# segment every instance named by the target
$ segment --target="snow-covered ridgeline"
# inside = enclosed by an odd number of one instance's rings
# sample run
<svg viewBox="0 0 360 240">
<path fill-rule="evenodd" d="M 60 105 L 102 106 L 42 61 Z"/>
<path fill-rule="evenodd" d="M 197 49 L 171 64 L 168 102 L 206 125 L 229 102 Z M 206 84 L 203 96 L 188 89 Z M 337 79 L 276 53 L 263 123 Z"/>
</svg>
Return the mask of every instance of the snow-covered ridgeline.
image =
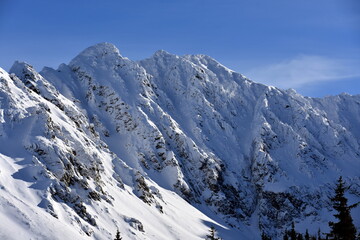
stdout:
<svg viewBox="0 0 360 240">
<path fill-rule="evenodd" d="M 10 166 L 17 166 L 17 159 L 21 157 L 23 165 L 8 171 L 14 180 L 38 186 L 32 194 L 38 194 L 38 205 L 60 220 L 65 216 L 75 222 L 66 227 L 79 230 L 93 237 L 106 239 L 120 224 L 122 232 L 134 239 L 161 239 L 166 235 L 175 239 L 186 233 L 189 240 L 204 236 L 210 220 L 195 211 L 191 205 L 232 227 L 230 231 L 219 231 L 232 240 L 236 236 L 259 237 L 262 230 L 275 238 L 294 220 L 304 229 L 309 228 L 314 232 L 320 227 L 326 228 L 329 217 L 328 197 L 338 176 L 343 175 L 351 186 L 351 201 L 360 199 L 359 175 L 360 155 L 360 96 L 341 95 L 322 99 L 305 98 L 292 90 L 285 91 L 253 82 L 223 66 L 208 56 L 194 55 L 181 57 L 159 50 L 151 58 L 136 62 L 122 57 L 116 47 L 105 42 L 88 48 L 71 61 L 69 65 L 62 64 L 57 70 L 46 68 L 38 74 L 29 64 L 15 63 L 9 75 L 1 69 L 1 103 L 1 153 Z M 124 207 L 116 208 L 120 200 L 135 209 L 127 209 L 128 214 L 123 215 Z M 162 227 L 157 231 L 147 229 L 156 222 Z M 196 222 L 197 229 L 184 233 L 188 226 Z M 178 222 L 174 216 L 180 216 L 187 220 Z M 171 191 L 188 200 L 187 204 Z M 40 212 L 36 204 L 31 207 Z M 354 219 L 359 226 L 360 219 Z M 28 211 L 19 207 L 20 211 Z"/>
</svg>

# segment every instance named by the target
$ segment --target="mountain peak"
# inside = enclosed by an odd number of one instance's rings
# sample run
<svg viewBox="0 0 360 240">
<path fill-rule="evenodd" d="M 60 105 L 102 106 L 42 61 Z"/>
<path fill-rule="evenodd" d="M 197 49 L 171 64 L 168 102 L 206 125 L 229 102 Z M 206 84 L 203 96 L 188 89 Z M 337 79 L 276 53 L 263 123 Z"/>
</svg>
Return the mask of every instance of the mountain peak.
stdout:
<svg viewBox="0 0 360 240">
<path fill-rule="evenodd" d="M 89 47 L 82 51 L 79 55 L 87 56 L 100 55 L 115 54 L 120 55 L 120 53 L 117 47 L 111 43 L 103 42 L 102 42 Z"/>
<path fill-rule="evenodd" d="M 84 50 L 78 55 L 70 62 L 70 65 L 76 65 L 76 63 L 84 61 L 99 59 L 113 59 L 122 58 L 122 57 L 117 47 L 111 43 L 103 42 L 104 43 L 99 43 L 89 47 Z"/>
<path fill-rule="evenodd" d="M 33 67 L 33 66 L 25 62 L 23 62 L 15 61 L 11 68 L 9 72 L 12 73 L 13 73 L 19 77 L 20 78 L 28 78 L 30 77 L 35 79 L 38 74 L 34 68 Z M 39 78 L 38 76 L 37 78 Z"/>
<path fill-rule="evenodd" d="M 10 69 L 11 74 L 12 73 L 16 73 L 12 71 L 19 69 L 25 69 L 23 68 L 29 69 L 33 69 L 33 66 L 25 62 L 17 61 L 15 61 Z"/>
<path fill-rule="evenodd" d="M 162 57 L 177 56 L 166 51 L 161 49 L 162 50 L 157 50 L 153 55 L 153 57 L 157 58 L 158 57 Z"/>
</svg>

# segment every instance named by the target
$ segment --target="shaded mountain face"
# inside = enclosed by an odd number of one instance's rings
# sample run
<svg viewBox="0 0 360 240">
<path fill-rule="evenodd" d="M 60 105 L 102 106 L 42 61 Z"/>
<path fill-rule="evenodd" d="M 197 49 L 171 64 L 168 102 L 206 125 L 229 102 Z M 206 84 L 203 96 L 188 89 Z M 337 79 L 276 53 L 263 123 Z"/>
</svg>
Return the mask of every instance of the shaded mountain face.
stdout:
<svg viewBox="0 0 360 240">
<path fill-rule="evenodd" d="M 240 236 L 256 239 L 264 232 L 275 239 L 281 238 L 283 232 L 294 221 L 314 232 L 320 227 L 326 228 L 331 215 L 329 201 L 336 179 L 342 174 L 350 188 L 350 201 L 360 201 L 360 96 L 341 95 L 319 99 L 304 97 L 291 90 L 286 91 L 252 82 L 241 74 L 231 71 L 210 57 L 201 55 L 176 56 L 160 50 L 150 58 L 136 62 L 122 56 L 113 44 L 102 43 L 84 50 L 67 65 L 63 64 L 56 70 L 46 67 L 38 74 L 29 64 L 16 62 L 8 74 L 1 69 L 0 99 L 1 103 L 0 151 L 2 161 L 12 179 L 26 183 L 33 193 L 7 188 L 0 171 L 0 185 L 4 186 L 2 202 L 11 201 L 20 197 L 33 196 L 28 205 L 38 211 L 46 211 L 54 223 L 70 221 L 69 232 L 77 231 L 93 238 L 107 239 L 118 227 L 131 239 L 200 239 L 207 234 L 207 222 L 216 221 L 231 229 L 223 232 L 230 240 Z M 155 222 L 162 226 L 159 231 L 147 230 Z M 182 212 L 188 212 L 183 222 L 175 219 Z M 188 231 L 188 226 L 195 225 L 200 229 Z M 212 217 L 206 220 L 202 213 Z M 25 208 L 17 207 L 20 213 Z M 360 224 L 359 217 L 354 222 Z"/>
</svg>

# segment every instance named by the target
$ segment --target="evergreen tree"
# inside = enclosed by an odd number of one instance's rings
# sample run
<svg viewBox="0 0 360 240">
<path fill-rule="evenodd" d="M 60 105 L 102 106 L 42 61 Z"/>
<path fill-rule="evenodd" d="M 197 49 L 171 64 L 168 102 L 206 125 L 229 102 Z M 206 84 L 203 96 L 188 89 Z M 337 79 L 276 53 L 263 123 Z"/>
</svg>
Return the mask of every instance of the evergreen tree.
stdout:
<svg viewBox="0 0 360 240">
<path fill-rule="evenodd" d="M 263 232 L 261 236 L 261 239 L 264 240 L 271 240 L 271 238 L 269 237 Z"/>
<path fill-rule="evenodd" d="M 317 239 L 318 240 L 322 240 L 321 235 L 321 231 L 319 227 L 318 231 L 317 236 L 318 234 Z"/>
<path fill-rule="evenodd" d="M 214 226 L 211 226 L 210 231 L 209 229 L 210 234 L 206 235 L 206 240 L 221 240 L 221 238 L 216 237 L 216 230 Z"/>
<path fill-rule="evenodd" d="M 305 238 L 305 240 L 310 240 L 310 236 L 308 230 L 309 229 L 306 229 Z"/>
<path fill-rule="evenodd" d="M 290 240 L 297 240 L 297 234 L 295 230 L 295 226 L 294 222 L 292 222 L 292 226 L 290 227 L 292 227 L 289 233 Z"/>
<path fill-rule="evenodd" d="M 345 192 L 346 188 L 344 183 L 342 177 L 339 177 L 337 185 L 335 191 L 335 196 L 331 198 L 333 208 L 336 210 L 336 214 L 333 216 L 339 221 L 335 222 L 328 222 L 331 229 L 330 235 L 330 239 L 339 240 L 354 240 L 356 237 L 356 229 L 353 223 L 353 220 L 350 213 L 351 208 L 355 207 L 357 205 L 348 206 L 347 199 L 345 196 Z"/>
<path fill-rule="evenodd" d="M 122 240 L 122 237 L 120 235 L 120 231 L 117 229 L 116 235 L 114 240 Z"/>
</svg>

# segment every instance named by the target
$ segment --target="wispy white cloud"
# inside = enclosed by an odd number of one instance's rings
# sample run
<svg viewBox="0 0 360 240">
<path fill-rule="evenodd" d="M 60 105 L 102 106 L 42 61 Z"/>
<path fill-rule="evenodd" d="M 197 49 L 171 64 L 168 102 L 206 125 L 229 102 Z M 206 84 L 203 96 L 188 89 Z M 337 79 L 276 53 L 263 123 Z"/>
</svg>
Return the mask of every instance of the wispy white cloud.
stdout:
<svg viewBox="0 0 360 240">
<path fill-rule="evenodd" d="M 328 81 L 338 81 L 350 78 L 360 77 L 360 61 L 339 59 L 335 59 L 318 56 L 301 55 L 292 59 L 273 64 L 255 68 L 250 70 L 245 74 L 252 80 L 266 84 L 282 88 L 299 88 L 310 84 Z"/>
</svg>

